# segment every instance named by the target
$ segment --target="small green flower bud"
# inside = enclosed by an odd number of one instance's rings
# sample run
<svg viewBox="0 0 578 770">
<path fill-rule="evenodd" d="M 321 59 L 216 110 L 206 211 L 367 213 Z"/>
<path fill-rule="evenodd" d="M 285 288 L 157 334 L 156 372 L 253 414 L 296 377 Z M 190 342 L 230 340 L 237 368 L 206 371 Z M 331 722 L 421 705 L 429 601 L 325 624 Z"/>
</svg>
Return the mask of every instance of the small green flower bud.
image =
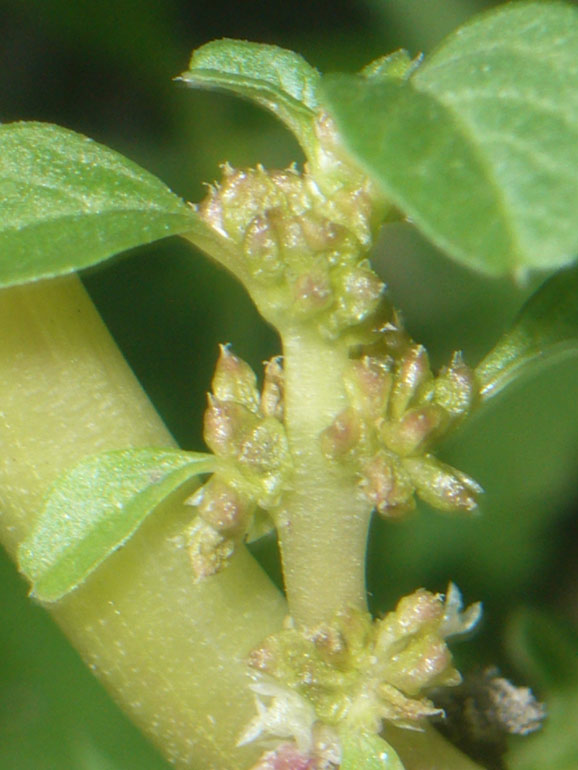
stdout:
<svg viewBox="0 0 578 770">
<path fill-rule="evenodd" d="M 384 422 L 380 429 L 380 434 L 386 446 L 399 455 L 406 456 L 421 453 L 432 439 L 439 435 L 448 422 L 448 416 L 444 409 L 436 404 L 408 410 L 399 421 L 392 421 Z"/>
<path fill-rule="evenodd" d="M 325 207 L 327 215 L 333 220 L 341 223 L 354 234 L 356 238 L 364 248 L 368 248 L 371 244 L 373 236 L 372 224 L 371 220 L 374 213 L 373 201 L 364 186 L 354 187 L 344 186 L 339 190 L 335 191 L 328 200 Z"/>
<path fill-rule="evenodd" d="M 474 372 L 464 363 L 461 352 L 455 352 L 449 366 L 441 371 L 433 386 L 433 397 L 435 402 L 441 406 L 454 418 L 459 417 L 467 413 L 470 409 L 477 392 Z"/>
<path fill-rule="evenodd" d="M 433 594 L 425 589 L 419 588 L 411 595 L 400 598 L 394 611 L 389 613 L 377 623 L 376 651 L 385 656 L 390 654 L 393 647 L 399 646 L 399 639 L 414 635 L 421 631 L 424 627 L 439 624 L 443 619 L 444 606 L 440 596 Z"/>
<path fill-rule="evenodd" d="M 353 267 L 336 268 L 332 273 L 332 277 L 336 306 L 331 315 L 330 330 L 337 335 L 349 327 L 360 324 L 377 310 L 383 295 L 384 285 L 375 273 L 371 270 L 366 260 Z"/>
<path fill-rule="evenodd" d="M 274 182 L 264 169 L 260 168 L 245 170 L 235 170 L 225 167 L 225 175 L 217 194 L 222 202 L 222 222 L 225 232 L 237 243 L 242 243 L 249 225 L 253 219 L 266 211 L 283 205 L 285 196 L 275 185 Z"/>
<path fill-rule="evenodd" d="M 281 357 L 276 357 L 265 363 L 265 372 L 260 404 L 262 413 L 267 417 L 272 417 L 282 422 L 284 418 L 284 375 L 281 363 Z"/>
<path fill-rule="evenodd" d="M 310 250 L 314 253 L 331 252 L 337 249 L 341 249 L 348 235 L 348 231 L 342 226 L 323 217 L 311 212 L 306 212 L 301 218 L 301 226 L 304 237 Z"/>
<path fill-rule="evenodd" d="M 388 680 L 395 686 L 411 697 L 417 695 L 423 690 L 442 684 L 449 686 L 459 684 L 461 678 L 452 665 L 452 656 L 444 641 L 432 633 L 419 635 L 410 641 L 403 651 L 397 654 L 395 665 L 390 666 L 388 673 Z"/>
<path fill-rule="evenodd" d="M 382 450 L 363 465 L 360 487 L 365 496 L 382 516 L 390 518 L 397 518 L 414 509 L 415 504 L 413 498 L 414 486 L 410 477 L 399 460 L 393 453 Z"/>
<path fill-rule="evenodd" d="M 265 472 L 278 469 L 285 464 L 288 458 L 288 445 L 284 427 L 274 418 L 264 418 L 245 437 L 240 448 L 238 461 L 258 472 Z"/>
<path fill-rule="evenodd" d="M 289 214 L 284 210 L 280 208 L 269 210 L 268 216 L 277 233 L 282 255 L 285 263 L 298 270 L 304 266 L 312 255 L 307 242 L 302 223 L 303 217 Z"/>
<path fill-rule="evenodd" d="M 191 504 L 196 505 L 199 514 L 207 524 L 219 533 L 230 535 L 242 532 L 245 528 L 254 507 L 247 496 L 226 482 L 219 475 L 213 475 L 209 481 L 197 491 L 191 500 Z"/>
<path fill-rule="evenodd" d="M 320 438 L 323 454 L 329 459 L 333 459 L 342 458 L 354 449 L 358 444 L 362 436 L 362 423 L 358 411 L 351 407 L 347 407 L 334 420 L 330 426 L 323 431 Z"/>
<path fill-rule="evenodd" d="M 283 275 L 285 266 L 280 253 L 280 246 L 277 232 L 267 212 L 253 218 L 247 228 L 243 243 L 243 252 L 252 275 L 256 278 L 265 282 L 279 280 Z"/>
<path fill-rule="evenodd" d="M 234 541 L 219 533 L 199 517 L 195 521 L 188 531 L 187 545 L 193 571 L 197 580 L 201 580 L 211 576 L 223 570 L 227 565 L 235 549 Z"/>
<path fill-rule="evenodd" d="M 312 315 L 324 309 L 331 303 L 333 296 L 329 275 L 327 271 L 320 267 L 299 276 L 293 286 L 293 297 L 295 310 L 301 315 Z"/>
<path fill-rule="evenodd" d="M 256 376 L 249 365 L 231 352 L 228 345 L 220 345 L 220 352 L 212 382 L 212 390 L 217 400 L 222 402 L 229 401 L 242 404 L 254 413 L 258 412 L 259 406 L 259 396 L 256 385 Z"/>
<path fill-rule="evenodd" d="M 403 464 L 413 483 L 419 495 L 423 500 L 439 510 L 451 512 L 474 513 L 477 508 L 477 498 L 484 491 L 475 481 L 464 473 L 441 462 L 431 455 L 427 455 L 422 458 L 407 458 L 403 460 Z"/>
<path fill-rule="evenodd" d="M 401 359 L 395 374 L 395 381 L 390 401 L 390 414 L 395 419 L 400 419 L 407 408 L 413 404 L 419 397 L 421 391 L 426 383 L 432 379 L 432 375 L 426 349 L 421 345 L 412 345 Z"/>
<path fill-rule="evenodd" d="M 368 419 L 375 420 L 379 418 L 385 413 L 393 381 L 393 376 L 391 370 L 391 361 L 387 359 L 365 356 L 360 360 L 351 361 L 344 375 L 344 379 L 346 391 L 354 406 L 362 412 Z"/>
<path fill-rule="evenodd" d="M 281 170 L 273 170 L 269 172 L 269 176 L 276 188 L 283 196 L 286 208 L 294 215 L 300 215 L 306 212 L 312 205 L 313 201 L 306 184 L 305 179 L 294 166 Z M 257 167 L 263 170 L 262 166 Z"/>
<path fill-rule="evenodd" d="M 243 440 L 255 425 L 258 419 L 249 409 L 241 404 L 230 401 L 221 401 L 209 394 L 209 405 L 205 412 L 204 419 L 204 439 L 211 450 L 216 454 L 223 457 L 236 457 L 241 450 Z"/>
<path fill-rule="evenodd" d="M 257 495 L 257 501 L 260 506 L 267 509 L 276 502 L 290 470 L 290 456 L 287 439 L 283 425 L 273 418 L 265 418 L 258 423 L 250 433 L 246 434 L 240 446 L 237 458 L 241 468 L 257 475 L 260 491 Z"/>
</svg>

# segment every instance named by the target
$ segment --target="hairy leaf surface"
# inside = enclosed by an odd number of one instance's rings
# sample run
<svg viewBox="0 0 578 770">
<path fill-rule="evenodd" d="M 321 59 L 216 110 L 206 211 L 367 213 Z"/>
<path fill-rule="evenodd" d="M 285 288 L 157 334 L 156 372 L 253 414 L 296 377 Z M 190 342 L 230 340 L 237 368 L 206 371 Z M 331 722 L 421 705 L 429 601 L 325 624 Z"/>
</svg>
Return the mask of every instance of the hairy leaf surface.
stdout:
<svg viewBox="0 0 578 770">
<path fill-rule="evenodd" d="M 214 469 L 214 458 L 210 455 L 167 449 L 140 448 L 106 452 L 85 459 L 58 480 L 49 496 L 33 532 L 19 547 L 19 562 L 21 570 L 32 582 L 32 594 L 41 600 L 49 602 L 56 601 L 72 590 L 102 563 L 108 555 L 128 540 L 142 523 L 168 495 Z"/>
<path fill-rule="evenodd" d="M 174 194 L 157 178 L 114 151 L 72 131 L 49 124 L 31 122 L 0 125 L 0 287 L 65 274 L 95 264 L 122 251 L 175 234 L 189 234 L 194 241 L 215 240 L 209 230 L 190 207 Z"/>
<path fill-rule="evenodd" d="M 327 101 L 347 146 L 393 201 L 436 244 L 459 261 L 488 274 L 522 273 L 531 268 L 555 268 L 571 263 L 578 252 L 578 82 L 578 8 L 563 3 L 516 2 L 474 19 L 448 38 L 434 54 L 402 80 L 336 75 L 323 79 Z"/>
<path fill-rule="evenodd" d="M 291 129 L 306 150 L 312 139 L 312 123 L 318 104 L 317 90 L 320 79 L 319 73 L 297 54 L 277 46 L 237 40 L 224 39 L 207 43 L 193 53 L 188 70 L 179 78 L 192 87 L 226 90 L 251 100 L 271 111 Z"/>
</svg>

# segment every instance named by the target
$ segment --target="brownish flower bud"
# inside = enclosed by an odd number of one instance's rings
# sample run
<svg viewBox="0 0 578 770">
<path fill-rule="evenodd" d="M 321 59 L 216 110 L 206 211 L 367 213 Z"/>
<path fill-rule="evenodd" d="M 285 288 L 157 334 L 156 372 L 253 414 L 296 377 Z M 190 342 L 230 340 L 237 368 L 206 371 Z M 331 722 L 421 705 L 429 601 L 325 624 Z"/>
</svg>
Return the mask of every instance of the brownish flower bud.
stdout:
<svg viewBox="0 0 578 770">
<path fill-rule="evenodd" d="M 448 416 L 444 409 L 436 404 L 430 405 L 406 411 L 400 420 L 384 422 L 380 429 L 380 434 L 387 447 L 401 456 L 406 456 L 421 453 L 432 439 L 439 435 L 448 422 Z"/>
<path fill-rule="evenodd" d="M 378 513 L 385 517 L 398 518 L 414 508 L 415 503 L 413 499 L 414 487 L 408 474 L 403 467 L 399 459 L 393 453 L 382 450 L 364 464 L 362 471 L 361 489 L 366 497 L 374 506 Z"/>
<path fill-rule="evenodd" d="M 214 395 L 218 401 L 223 402 L 230 401 L 242 404 L 254 413 L 258 412 L 259 406 L 259 396 L 256 385 L 256 376 L 249 365 L 231 352 L 228 345 L 220 345 L 220 352 L 212 382 L 212 388 Z"/>
<path fill-rule="evenodd" d="M 474 513 L 477 508 L 477 498 L 484 491 L 475 481 L 464 473 L 439 461 L 431 455 L 427 455 L 422 458 L 405 458 L 403 463 L 419 495 L 423 500 L 439 510 L 451 512 Z"/>
<path fill-rule="evenodd" d="M 248 497 L 215 474 L 206 484 L 197 491 L 191 500 L 191 504 L 196 505 L 199 514 L 204 520 L 208 524 L 219 533 L 230 535 L 241 532 L 245 529 L 253 507 Z"/>
<path fill-rule="evenodd" d="M 208 446 L 215 454 L 225 457 L 236 457 L 241 450 L 243 439 L 255 425 L 258 419 L 249 409 L 241 404 L 230 401 L 221 401 L 209 394 L 208 398 L 209 404 L 204 415 L 204 439 Z"/>
<path fill-rule="evenodd" d="M 256 278 L 265 281 L 272 281 L 279 280 L 283 275 L 285 266 L 280 253 L 279 236 L 267 212 L 253 218 L 247 228 L 243 243 L 243 252 L 252 275 Z"/>
<path fill-rule="evenodd" d="M 418 398 L 425 384 L 429 382 L 432 378 L 427 352 L 422 345 L 412 345 L 402 358 L 395 374 L 395 381 L 390 400 L 390 414 L 395 419 L 400 419 L 403 414 Z"/>
<path fill-rule="evenodd" d="M 276 357 L 265 363 L 265 372 L 260 404 L 262 413 L 267 417 L 272 417 L 282 422 L 284 418 L 284 375 L 281 363 L 281 357 Z"/>
<path fill-rule="evenodd" d="M 343 457 L 358 445 L 362 435 L 362 425 L 359 413 L 353 407 L 348 407 L 341 412 L 334 420 L 332 424 L 322 432 L 320 437 L 323 454 L 329 459 L 334 459 Z"/>
<path fill-rule="evenodd" d="M 331 303 L 333 296 L 328 272 L 321 265 L 317 268 L 309 271 L 299 276 L 293 286 L 293 292 L 294 308 L 299 314 L 306 315 L 310 315 L 319 312 L 325 308 Z"/>
<path fill-rule="evenodd" d="M 312 630 L 307 637 L 314 645 L 322 660 L 326 661 L 331 665 L 338 666 L 342 666 L 347 662 L 349 653 L 345 640 L 339 630 L 335 626 L 328 624 L 324 624 Z"/>
<path fill-rule="evenodd" d="M 312 212 L 306 212 L 301 218 L 301 225 L 303 234 L 309 248 L 313 253 L 330 252 L 340 247 L 347 237 L 347 230 L 342 226 Z"/>
<path fill-rule="evenodd" d="M 386 412 L 387 405 L 393 382 L 393 376 L 391 370 L 391 361 L 385 358 L 381 359 L 375 357 L 365 356 L 360 360 L 355 360 L 350 362 L 344 374 L 345 387 L 352 404 L 357 408 L 369 419 L 376 420 Z"/>
</svg>

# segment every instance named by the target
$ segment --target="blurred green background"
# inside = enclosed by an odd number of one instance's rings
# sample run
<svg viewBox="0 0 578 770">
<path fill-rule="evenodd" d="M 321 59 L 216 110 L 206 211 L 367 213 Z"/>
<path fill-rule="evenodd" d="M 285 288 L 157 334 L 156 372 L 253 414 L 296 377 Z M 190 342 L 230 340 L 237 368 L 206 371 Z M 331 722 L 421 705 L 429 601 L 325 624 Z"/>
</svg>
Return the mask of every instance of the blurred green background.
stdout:
<svg viewBox="0 0 578 770">
<path fill-rule="evenodd" d="M 450 31 L 477 12 L 495 4 L 479 0 L 268 0 L 0 0 L 0 120 L 48 120 L 84 133 L 121 152 L 163 178 L 177 193 L 194 202 L 204 196 L 203 182 L 219 178 L 219 164 L 283 166 L 302 157 L 297 145 L 278 123 L 251 106 L 228 96 L 190 91 L 170 80 L 186 68 L 191 49 L 215 37 L 239 37 L 294 48 L 322 70 L 355 70 L 375 56 L 402 46 L 426 54 Z M 486 622 L 476 638 L 456 651 L 464 667 L 497 663 L 514 681 L 531 684 L 550 706 L 546 729 L 530 740 L 513 742 L 508 765 L 514 770 L 575 770 L 578 765 L 578 642 L 578 520 L 576 514 L 578 455 L 578 365 L 571 361 L 506 395 L 445 446 L 445 457 L 476 478 L 486 489 L 482 517 L 469 521 L 445 518 L 425 509 L 403 525 L 374 521 L 369 548 L 368 582 L 374 611 L 383 612 L 419 585 L 442 592 L 451 578 L 461 587 L 467 601 L 484 600 Z M 224 273 L 176 239 L 137 250 L 84 276 L 86 285 L 122 349 L 178 440 L 187 448 L 201 449 L 201 416 L 219 342 L 232 342 L 235 351 L 259 369 L 262 361 L 279 351 L 275 335 L 258 317 L 241 289 Z M 112 704 L 40 608 L 28 603 L 25 585 L 5 556 L 0 557 L 0 770 L 160 770 L 168 767 Z M 480 278 L 445 260 L 404 223 L 389 227 L 376 250 L 375 263 L 414 337 L 428 346 L 435 366 L 442 365 L 456 348 L 473 364 L 488 350 L 542 276 L 526 287 Z M 275 543 L 269 539 L 256 545 L 256 553 L 279 580 Z"/>
</svg>

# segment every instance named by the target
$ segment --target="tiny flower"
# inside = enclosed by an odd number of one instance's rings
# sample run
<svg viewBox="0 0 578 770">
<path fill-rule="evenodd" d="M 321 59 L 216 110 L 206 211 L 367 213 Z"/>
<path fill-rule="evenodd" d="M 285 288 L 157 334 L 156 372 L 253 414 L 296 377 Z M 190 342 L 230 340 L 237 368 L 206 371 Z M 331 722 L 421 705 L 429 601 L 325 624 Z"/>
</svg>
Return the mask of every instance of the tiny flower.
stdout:
<svg viewBox="0 0 578 770">
<path fill-rule="evenodd" d="M 330 426 L 321 433 L 321 445 L 324 455 L 328 458 L 337 458 L 342 457 L 351 451 L 357 445 L 361 438 L 362 434 L 362 426 L 359 413 L 351 407 L 348 407 L 340 413 L 339 413 Z"/>
<path fill-rule="evenodd" d="M 242 746 L 264 737 L 290 738 L 294 739 L 300 752 L 308 754 L 313 746 L 313 726 L 317 718 L 313 706 L 295 691 L 274 682 L 261 681 L 249 686 L 256 694 L 256 701 L 257 714 L 251 721 L 238 740 L 238 746 Z M 269 702 L 267 706 L 259 696 L 264 696 Z"/>
<path fill-rule="evenodd" d="M 281 363 L 281 357 L 276 357 L 265 363 L 265 372 L 260 405 L 262 413 L 267 417 L 273 417 L 282 422 L 284 417 L 284 375 Z"/>
<path fill-rule="evenodd" d="M 405 354 L 401 360 L 396 371 L 395 382 L 390 400 L 390 415 L 395 419 L 401 418 L 407 408 L 415 402 L 424 386 L 431 380 L 432 375 L 426 350 L 422 345 L 412 345 Z"/>
<path fill-rule="evenodd" d="M 483 491 L 479 484 L 466 474 L 439 461 L 430 454 L 423 457 L 404 459 L 403 464 L 411 479 L 419 495 L 425 502 L 442 511 L 473 514 L 477 509 L 477 499 Z"/>
<path fill-rule="evenodd" d="M 370 419 L 377 420 L 386 412 L 389 397 L 393 382 L 393 376 L 391 370 L 391 362 L 387 359 L 365 356 L 360 360 L 351 361 L 344 375 L 345 387 L 352 404 Z"/>
<path fill-rule="evenodd" d="M 187 538 L 187 545 L 193 572 L 197 580 L 202 580 L 223 570 L 232 556 L 235 548 L 234 541 L 219 533 L 199 516 L 189 528 Z"/>
<path fill-rule="evenodd" d="M 441 371 L 434 384 L 433 395 L 434 401 L 441 406 L 454 418 L 459 417 L 467 413 L 470 409 L 477 393 L 477 388 L 473 371 L 466 365 L 460 352 L 455 352 L 449 366 Z"/>
<path fill-rule="evenodd" d="M 216 399 L 220 401 L 233 401 L 243 405 L 253 412 L 258 412 L 259 397 L 256 385 L 256 376 L 249 365 L 233 353 L 228 345 L 221 345 L 219 357 L 211 384 L 213 393 Z"/>
</svg>

